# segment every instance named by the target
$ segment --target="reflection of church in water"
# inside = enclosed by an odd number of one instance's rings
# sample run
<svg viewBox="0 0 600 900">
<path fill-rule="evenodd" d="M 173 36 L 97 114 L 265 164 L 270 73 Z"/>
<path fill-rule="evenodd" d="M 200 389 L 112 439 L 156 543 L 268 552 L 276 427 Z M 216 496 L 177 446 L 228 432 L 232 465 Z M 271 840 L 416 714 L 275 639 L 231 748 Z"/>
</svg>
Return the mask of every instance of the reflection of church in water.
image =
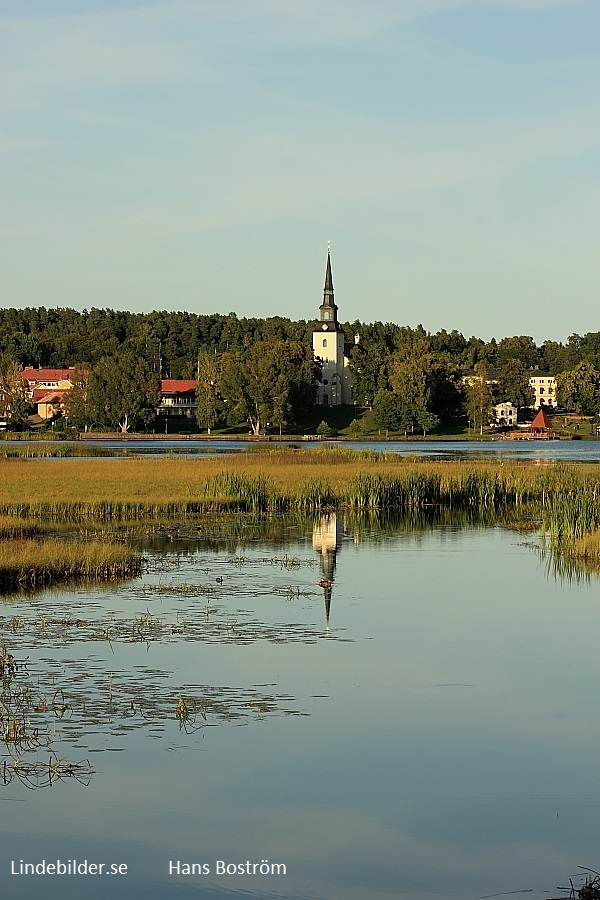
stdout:
<svg viewBox="0 0 600 900">
<path fill-rule="evenodd" d="M 343 534 L 343 520 L 335 513 L 329 513 L 315 520 L 313 527 L 312 541 L 314 550 L 318 552 L 321 579 L 319 583 L 323 589 L 325 605 L 326 625 L 328 629 L 331 604 L 332 589 L 334 581 L 337 553 L 341 546 Z"/>
</svg>

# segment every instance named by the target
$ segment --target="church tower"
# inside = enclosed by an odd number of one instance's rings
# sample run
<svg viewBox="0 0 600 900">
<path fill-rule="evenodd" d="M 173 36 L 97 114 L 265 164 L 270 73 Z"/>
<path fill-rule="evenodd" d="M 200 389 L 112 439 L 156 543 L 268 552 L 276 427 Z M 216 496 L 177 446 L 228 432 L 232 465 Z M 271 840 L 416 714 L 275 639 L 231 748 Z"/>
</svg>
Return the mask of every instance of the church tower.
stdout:
<svg viewBox="0 0 600 900">
<path fill-rule="evenodd" d="M 351 387 L 350 374 L 347 367 L 348 361 L 345 355 L 345 336 L 337 317 L 338 308 L 335 303 L 329 244 L 328 246 L 323 300 L 319 309 L 319 321 L 313 332 L 313 352 L 322 364 L 322 382 L 318 385 L 317 400 L 318 405 L 338 405 L 351 403 Z"/>
</svg>

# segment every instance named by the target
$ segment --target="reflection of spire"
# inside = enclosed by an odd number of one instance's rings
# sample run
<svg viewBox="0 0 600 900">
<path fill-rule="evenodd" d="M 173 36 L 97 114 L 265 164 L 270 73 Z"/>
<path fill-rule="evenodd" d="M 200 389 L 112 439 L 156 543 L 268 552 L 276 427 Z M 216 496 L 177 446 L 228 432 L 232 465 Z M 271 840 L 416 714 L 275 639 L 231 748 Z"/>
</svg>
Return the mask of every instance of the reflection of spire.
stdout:
<svg viewBox="0 0 600 900">
<path fill-rule="evenodd" d="M 323 589 L 325 605 L 326 625 L 328 629 L 331 604 L 332 587 L 335 573 L 337 552 L 341 544 L 342 522 L 338 523 L 337 515 L 332 513 L 315 520 L 313 527 L 313 547 L 319 554 L 319 567 L 322 578 L 319 583 Z"/>
</svg>

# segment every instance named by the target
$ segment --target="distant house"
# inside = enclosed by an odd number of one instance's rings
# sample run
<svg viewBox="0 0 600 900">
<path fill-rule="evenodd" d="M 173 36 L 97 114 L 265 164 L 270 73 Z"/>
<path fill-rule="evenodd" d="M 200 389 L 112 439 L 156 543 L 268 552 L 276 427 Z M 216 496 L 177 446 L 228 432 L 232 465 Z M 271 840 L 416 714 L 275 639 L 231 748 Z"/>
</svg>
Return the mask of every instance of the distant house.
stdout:
<svg viewBox="0 0 600 900">
<path fill-rule="evenodd" d="M 497 387 L 501 373 L 499 368 L 488 368 L 486 372 L 486 384 L 490 385 L 492 388 Z M 463 370 L 462 381 L 464 385 L 472 386 L 476 381 L 480 380 L 480 375 L 472 368 Z"/>
<path fill-rule="evenodd" d="M 495 421 L 498 426 L 514 426 L 517 422 L 517 407 L 510 401 L 505 401 L 494 406 Z"/>
<path fill-rule="evenodd" d="M 557 405 L 556 400 L 556 392 L 555 377 L 538 369 L 533 369 L 529 378 L 529 383 L 535 394 L 535 409 L 544 406 L 552 407 Z"/>
<path fill-rule="evenodd" d="M 0 387 L 0 429 L 5 430 L 8 424 L 7 414 L 8 416 L 7 406 L 10 401 L 10 396 L 9 392 Z"/>
<path fill-rule="evenodd" d="M 31 399 L 35 400 L 35 392 L 38 392 L 38 400 L 41 395 L 41 391 L 47 393 L 53 390 L 58 390 L 62 391 L 69 390 L 72 386 L 71 378 L 74 371 L 74 367 L 58 369 L 42 368 L 36 369 L 30 366 L 24 369 L 20 374 L 26 383 L 28 392 Z"/>
<path fill-rule="evenodd" d="M 196 381 L 181 379 L 161 379 L 161 403 L 157 410 L 157 416 L 180 416 L 191 418 L 195 417 L 197 405 L 196 396 Z"/>
<path fill-rule="evenodd" d="M 55 417 L 64 413 L 64 401 L 67 390 L 49 391 L 34 391 L 33 402 L 37 409 L 37 412 L 41 419 L 46 422 Z M 38 392 L 42 396 L 35 397 Z"/>
<path fill-rule="evenodd" d="M 554 407 L 557 405 L 556 398 L 556 392 L 555 377 L 541 370 L 532 368 L 528 379 L 530 387 L 533 389 L 535 395 L 534 408 L 539 408 L 543 406 Z M 501 375 L 501 370 L 496 368 L 489 368 L 487 371 L 486 383 L 494 388 L 498 386 Z M 463 371 L 462 382 L 467 385 L 472 385 L 479 377 L 474 369 L 467 369 Z"/>
</svg>

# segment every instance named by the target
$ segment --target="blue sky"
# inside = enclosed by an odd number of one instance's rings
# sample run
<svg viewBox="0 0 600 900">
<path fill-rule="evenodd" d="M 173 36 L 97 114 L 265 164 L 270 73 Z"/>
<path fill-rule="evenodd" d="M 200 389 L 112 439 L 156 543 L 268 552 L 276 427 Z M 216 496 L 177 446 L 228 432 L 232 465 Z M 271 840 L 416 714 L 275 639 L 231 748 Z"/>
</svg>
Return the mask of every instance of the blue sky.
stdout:
<svg viewBox="0 0 600 900">
<path fill-rule="evenodd" d="M 600 2 L 591 0 L 207 0 L 0 0 L 0 66 L 2 303 L 6 306 L 96 306 L 135 310 L 166 309 L 313 318 L 321 298 L 327 241 L 331 240 L 334 282 L 341 318 L 447 328 L 484 337 L 529 333 L 539 342 L 600 329 L 599 302 L 600 192 L 598 170 L 600 142 Z"/>
</svg>

